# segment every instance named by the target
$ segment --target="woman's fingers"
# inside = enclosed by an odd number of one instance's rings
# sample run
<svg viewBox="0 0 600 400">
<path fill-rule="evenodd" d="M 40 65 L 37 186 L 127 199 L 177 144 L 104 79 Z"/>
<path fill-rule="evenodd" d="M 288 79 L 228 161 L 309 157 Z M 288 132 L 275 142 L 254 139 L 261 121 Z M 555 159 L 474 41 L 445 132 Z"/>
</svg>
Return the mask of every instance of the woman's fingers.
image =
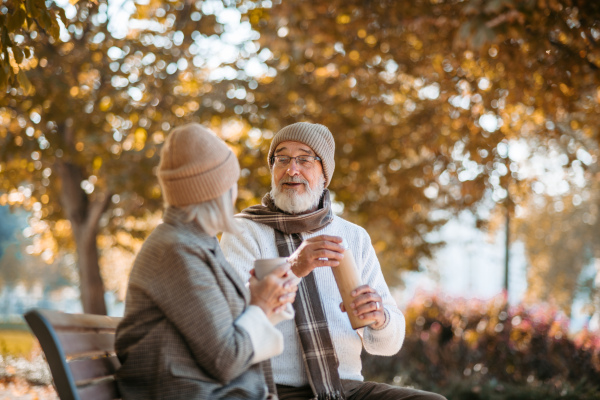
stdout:
<svg viewBox="0 0 600 400">
<path fill-rule="evenodd" d="M 278 278 L 282 278 L 286 277 L 287 274 L 290 269 L 291 265 L 289 263 L 285 263 L 280 266 L 277 267 L 266 276 L 272 275 Z"/>
<path fill-rule="evenodd" d="M 250 281 L 251 291 L 255 292 L 255 298 L 260 299 L 264 305 L 263 310 L 268 309 L 270 313 L 276 313 L 282 311 L 289 303 L 293 303 L 295 300 L 299 279 L 296 277 L 290 277 L 289 272 L 291 268 L 291 263 L 285 263 L 272 271 L 259 281 L 255 277 L 251 272 Z"/>
<path fill-rule="evenodd" d="M 290 303 L 294 301 L 296 294 L 294 293 L 287 293 L 279 297 L 279 302 L 284 303 Z"/>
<path fill-rule="evenodd" d="M 295 278 L 290 278 L 285 281 L 283 285 L 284 289 L 288 290 L 289 291 L 296 291 L 297 289 L 298 280 Z"/>
<path fill-rule="evenodd" d="M 278 313 L 282 311 L 286 308 L 286 305 L 282 305 L 277 307 L 273 310 L 273 313 Z"/>
</svg>

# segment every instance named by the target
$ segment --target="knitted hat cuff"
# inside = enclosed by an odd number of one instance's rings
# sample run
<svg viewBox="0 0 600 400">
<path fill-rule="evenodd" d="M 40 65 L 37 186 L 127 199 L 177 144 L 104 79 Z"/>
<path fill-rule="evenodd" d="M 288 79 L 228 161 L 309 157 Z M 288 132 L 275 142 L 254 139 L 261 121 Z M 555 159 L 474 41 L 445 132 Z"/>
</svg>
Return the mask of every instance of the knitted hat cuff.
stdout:
<svg viewBox="0 0 600 400">
<path fill-rule="evenodd" d="M 217 198 L 227 191 L 236 183 L 240 176 L 240 169 L 239 164 L 233 152 L 230 152 L 226 159 L 220 164 L 211 170 L 203 171 L 199 168 L 193 165 L 175 170 L 164 171 L 159 171 L 159 178 L 163 191 L 163 195 L 169 205 L 176 206 L 182 206 L 199 203 Z"/>
</svg>

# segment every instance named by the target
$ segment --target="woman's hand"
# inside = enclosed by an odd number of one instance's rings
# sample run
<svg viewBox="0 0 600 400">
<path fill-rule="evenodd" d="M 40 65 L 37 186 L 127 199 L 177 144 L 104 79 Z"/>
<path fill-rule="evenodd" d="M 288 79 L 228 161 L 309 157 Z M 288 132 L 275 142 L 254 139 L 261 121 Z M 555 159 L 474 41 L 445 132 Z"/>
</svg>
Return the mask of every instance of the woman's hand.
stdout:
<svg viewBox="0 0 600 400">
<path fill-rule="evenodd" d="M 260 280 L 255 277 L 254 270 L 250 271 L 251 275 L 249 282 L 249 288 L 251 296 L 250 304 L 258 306 L 263 310 L 268 318 L 284 309 L 288 303 L 292 303 L 295 299 L 297 288 L 297 283 L 295 279 L 288 276 L 288 271 L 291 269 L 288 263 L 277 268 Z"/>
</svg>

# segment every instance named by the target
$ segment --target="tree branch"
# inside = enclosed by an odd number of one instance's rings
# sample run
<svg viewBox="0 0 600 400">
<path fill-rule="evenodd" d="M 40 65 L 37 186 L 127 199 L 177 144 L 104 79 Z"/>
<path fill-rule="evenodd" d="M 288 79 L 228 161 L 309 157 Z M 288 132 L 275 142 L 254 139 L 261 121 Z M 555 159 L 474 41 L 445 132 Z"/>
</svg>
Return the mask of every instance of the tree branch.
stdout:
<svg viewBox="0 0 600 400">
<path fill-rule="evenodd" d="M 556 47 L 568 53 L 570 57 L 580 58 L 586 62 L 592 69 L 596 71 L 600 70 L 600 68 L 596 65 L 584 57 L 584 58 L 580 57 L 579 53 L 576 52 L 567 46 L 561 43 L 551 39 L 549 39 L 549 42 Z"/>
<path fill-rule="evenodd" d="M 4 146 L 0 146 L 0 161 L 4 160 L 4 155 L 5 157 L 6 149 L 9 147 L 6 145 L 2 145 Z M 8 143 L 13 135 L 10 131 L 7 131 L 7 134 L 5 138 L 5 143 Z"/>
<path fill-rule="evenodd" d="M 192 4 L 192 0 L 185 0 L 183 8 L 178 14 L 176 22 L 176 29 L 178 30 L 182 30 L 185 26 L 188 21 L 189 20 L 187 20 L 191 13 Z"/>
</svg>

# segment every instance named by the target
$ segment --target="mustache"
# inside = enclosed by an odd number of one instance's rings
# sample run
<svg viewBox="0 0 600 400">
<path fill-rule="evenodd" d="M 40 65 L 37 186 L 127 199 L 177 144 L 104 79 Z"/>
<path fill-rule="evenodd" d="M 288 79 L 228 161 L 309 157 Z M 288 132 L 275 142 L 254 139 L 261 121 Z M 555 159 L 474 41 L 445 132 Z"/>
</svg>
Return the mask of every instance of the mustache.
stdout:
<svg viewBox="0 0 600 400">
<path fill-rule="evenodd" d="M 281 187 L 285 183 L 301 183 L 305 185 L 305 186 L 309 186 L 309 182 L 305 179 L 302 178 L 298 176 L 285 176 L 279 181 L 279 185 L 277 186 Z"/>
</svg>

